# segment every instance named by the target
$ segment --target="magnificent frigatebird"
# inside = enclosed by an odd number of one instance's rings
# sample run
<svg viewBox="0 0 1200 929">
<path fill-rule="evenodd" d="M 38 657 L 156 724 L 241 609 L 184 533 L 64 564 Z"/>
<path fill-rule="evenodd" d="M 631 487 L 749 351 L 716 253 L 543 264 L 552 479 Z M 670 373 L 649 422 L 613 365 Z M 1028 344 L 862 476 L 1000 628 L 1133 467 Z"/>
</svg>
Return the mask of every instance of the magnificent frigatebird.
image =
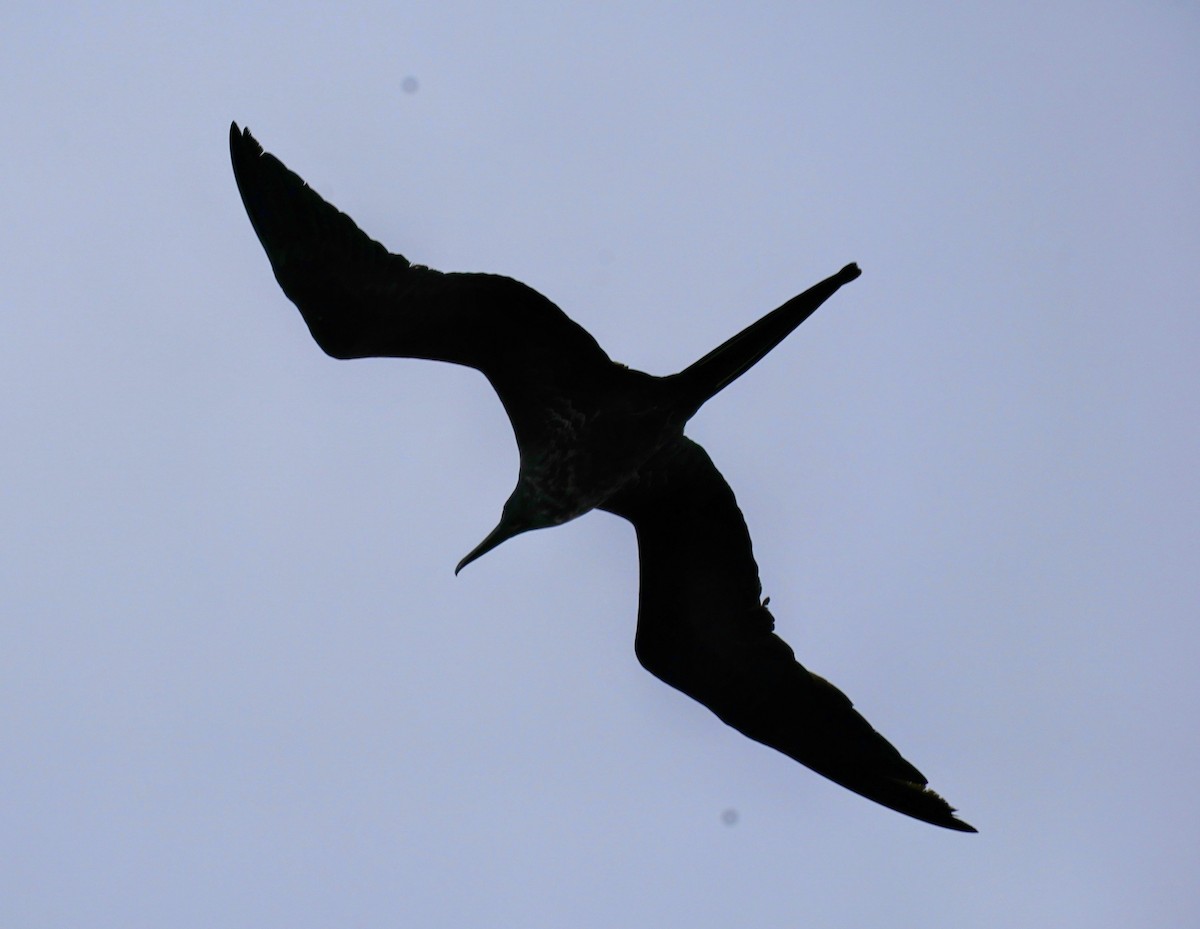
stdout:
<svg viewBox="0 0 1200 929">
<path fill-rule="evenodd" d="M 518 533 L 564 523 L 596 508 L 624 517 L 634 525 L 639 546 L 640 588 L 635 654 L 649 672 L 703 704 L 726 723 L 843 786 L 899 812 L 948 829 L 974 832 L 927 783 L 927 779 L 863 718 L 839 689 L 797 663 L 792 649 L 777 635 L 761 587 L 748 530 L 733 493 L 704 450 L 682 434 L 686 423 L 704 402 L 744 373 L 860 271 L 851 263 L 756 322 L 678 374 L 658 378 L 613 362 L 589 334 L 540 293 L 513 279 L 491 274 L 438 272 L 387 252 L 235 123 L 230 130 L 231 161 L 243 203 L 281 288 L 299 309 L 317 344 L 333 358 L 404 357 L 446 361 L 477 368 L 490 380 L 511 420 L 520 454 L 519 477 L 496 528 L 458 564 L 456 571 Z"/>
</svg>

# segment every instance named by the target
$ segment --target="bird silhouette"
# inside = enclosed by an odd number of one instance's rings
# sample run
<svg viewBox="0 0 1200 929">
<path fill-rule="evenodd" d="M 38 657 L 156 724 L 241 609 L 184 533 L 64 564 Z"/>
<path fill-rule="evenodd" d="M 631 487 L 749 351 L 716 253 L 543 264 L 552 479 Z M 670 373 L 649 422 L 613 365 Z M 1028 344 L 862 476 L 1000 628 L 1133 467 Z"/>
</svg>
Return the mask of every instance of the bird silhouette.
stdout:
<svg viewBox="0 0 1200 929">
<path fill-rule="evenodd" d="M 400 357 L 440 360 L 477 368 L 491 382 L 511 421 L 520 455 L 519 477 L 495 529 L 458 564 L 456 571 L 518 533 L 564 523 L 596 508 L 621 516 L 635 527 L 639 550 L 640 590 L 634 653 L 650 673 L 709 708 L 726 724 L 861 795 L 914 818 L 953 830 L 973 832 L 906 759 L 861 716 L 838 688 L 797 663 L 792 649 L 774 631 L 745 522 L 730 488 L 703 449 L 684 435 L 684 425 L 704 402 L 744 373 L 860 271 L 853 263 L 780 306 L 676 375 L 658 378 L 613 362 L 588 333 L 539 292 L 508 277 L 477 273 L 442 273 L 388 252 L 234 123 L 229 133 L 233 171 L 246 210 L 284 294 L 298 307 L 317 345 L 333 358 Z"/>
</svg>

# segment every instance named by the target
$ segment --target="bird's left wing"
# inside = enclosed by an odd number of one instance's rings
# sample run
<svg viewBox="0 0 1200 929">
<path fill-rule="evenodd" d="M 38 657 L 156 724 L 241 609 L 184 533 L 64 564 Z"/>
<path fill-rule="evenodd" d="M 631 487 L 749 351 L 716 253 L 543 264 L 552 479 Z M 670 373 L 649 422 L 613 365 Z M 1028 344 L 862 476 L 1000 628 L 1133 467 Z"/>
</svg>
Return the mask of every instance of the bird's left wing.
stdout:
<svg viewBox="0 0 1200 929">
<path fill-rule="evenodd" d="M 520 411 L 539 410 L 538 390 L 565 390 L 614 366 L 591 335 L 535 289 L 505 276 L 477 273 L 443 273 L 408 261 L 363 233 L 350 217 L 330 204 L 277 158 L 266 152 L 249 131 L 230 125 L 230 157 L 241 198 L 282 290 L 300 310 L 320 348 L 337 358 L 408 357 L 447 361 L 475 367 L 489 377 L 521 433 Z"/>
<path fill-rule="evenodd" d="M 684 438 L 664 449 L 640 470 L 638 481 L 602 506 L 634 523 L 639 545 L 640 587 L 636 650 L 640 663 L 664 682 L 699 701 L 728 724 L 753 739 L 778 750 L 845 787 L 900 812 L 949 829 L 976 831 L 953 815 L 953 808 L 927 786 L 927 779 L 855 710 L 850 701 L 837 687 L 798 664 L 790 647 L 773 632 L 774 621 L 761 597 L 761 587 L 748 531 L 731 489 L 700 446 Z"/>
</svg>

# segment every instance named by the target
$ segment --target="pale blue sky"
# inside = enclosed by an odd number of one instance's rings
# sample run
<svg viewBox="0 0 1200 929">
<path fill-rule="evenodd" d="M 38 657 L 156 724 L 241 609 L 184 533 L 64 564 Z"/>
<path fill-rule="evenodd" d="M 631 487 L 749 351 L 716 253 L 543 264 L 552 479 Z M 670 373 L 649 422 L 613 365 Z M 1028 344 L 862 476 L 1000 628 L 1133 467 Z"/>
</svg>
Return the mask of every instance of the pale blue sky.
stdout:
<svg viewBox="0 0 1200 929">
<path fill-rule="evenodd" d="M 726 927 L 1150 927 L 1200 924 L 1198 544 L 1200 439 L 1200 10 L 1194 2 L 987 4 L 438 3 L 6 5 L 0 16 L 0 251 L 4 264 L 0 478 L 0 925 L 7 927 Z M 435 268 L 505 272 L 545 292 L 621 361 L 658 374 L 679 369 L 757 317 L 853 259 L 865 273 L 691 424 L 742 503 L 779 628 L 807 667 L 834 680 L 981 833 L 942 832 L 869 803 L 742 737 L 641 670 L 632 654 L 637 582 L 633 530 L 603 513 L 511 541 L 455 578 L 452 567 L 492 526 L 516 476 L 516 450 L 498 402 L 478 373 L 428 362 L 326 359 L 276 285 L 236 195 L 225 146 L 234 118 L 387 246 Z"/>
</svg>

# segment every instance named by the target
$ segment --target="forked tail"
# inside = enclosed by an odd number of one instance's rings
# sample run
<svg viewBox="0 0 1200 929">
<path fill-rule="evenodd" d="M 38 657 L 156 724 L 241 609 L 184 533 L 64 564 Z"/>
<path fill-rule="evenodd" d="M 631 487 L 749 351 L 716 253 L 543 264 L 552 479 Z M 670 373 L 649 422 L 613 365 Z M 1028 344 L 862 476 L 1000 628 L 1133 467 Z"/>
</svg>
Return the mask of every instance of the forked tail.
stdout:
<svg viewBox="0 0 1200 929">
<path fill-rule="evenodd" d="M 763 317 L 716 348 L 672 378 L 680 392 L 681 402 L 689 418 L 709 399 L 748 370 L 814 312 L 842 286 L 860 276 L 861 272 L 856 263 L 851 263 Z"/>
</svg>

